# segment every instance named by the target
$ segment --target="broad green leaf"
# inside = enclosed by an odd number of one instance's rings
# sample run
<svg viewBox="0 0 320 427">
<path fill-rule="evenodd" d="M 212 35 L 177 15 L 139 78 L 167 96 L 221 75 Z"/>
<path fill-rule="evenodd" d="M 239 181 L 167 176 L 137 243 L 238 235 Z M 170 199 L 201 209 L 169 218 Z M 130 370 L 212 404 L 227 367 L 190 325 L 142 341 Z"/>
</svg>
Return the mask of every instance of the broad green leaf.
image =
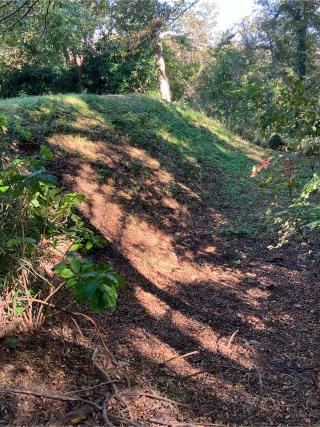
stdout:
<svg viewBox="0 0 320 427">
<path fill-rule="evenodd" d="M 67 282 L 66 287 L 69 288 L 73 286 L 77 283 L 77 280 L 74 278 L 70 278 Z"/>
<path fill-rule="evenodd" d="M 64 263 L 61 263 L 57 264 L 54 268 L 54 272 L 58 274 L 62 273 L 60 272 L 67 268 L 67 265 Z"/>
<path fill-rule="evenodd" d="M 90 250 L 93 246 L 93 243 L 90 241 L 89 241 L 86 243 L 86 247 L 85 245 L 86 250 Z"/>
<path fill-rule="evenodd" d="M 114 272 L 108 272 L 107 274 L 106 272 L 106 277 L 113 282 L 116 286 L 120 288 L 124 288 L 125 286 L 125 281 L 123 277 L 119 274 Z"/>
<path fill-rule="evenodd" d="M 46 161 L 52 161 L 54 157 L 53 153 L 51 151 L 47 146 L 41 144 L 40 151 L 43 157 Z"/>
<path fill-rule="evenodd" d="M 98 286 L 98 282 L 94 279 L 93 281 L 82 283 L 76 288 L 78 302 L 81 303 L 88 301 L 92 294 L 97 290 Z"/>
<path fill-rule="evenodd" d="M 82 264 L 81 261 L 75 258 L 73 259 L 72 259 L 70 263 L 71 264 L 71 268 L 77 275 L 80 272 Z"/>
<path fill-rule="evenodd" d="M 66 278 L 70 278 L 74 276 L 74 274 L 71 269 L 67 268 L 66 268 L 62 270 L 59 274 L 61 277 Z"/>
</svg>

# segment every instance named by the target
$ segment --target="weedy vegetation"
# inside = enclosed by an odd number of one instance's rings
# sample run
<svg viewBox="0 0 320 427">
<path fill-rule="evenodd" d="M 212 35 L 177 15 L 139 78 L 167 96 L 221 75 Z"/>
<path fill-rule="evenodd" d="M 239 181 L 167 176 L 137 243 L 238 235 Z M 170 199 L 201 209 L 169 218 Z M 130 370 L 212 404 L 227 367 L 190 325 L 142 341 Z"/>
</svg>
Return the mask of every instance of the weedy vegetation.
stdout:
<svg viewBox="0 0 320 427">
<path fill-rule="evenodd" d="M 77 213 L 77 207 L 85 198 L 82 194 L 66 192 L 59 186 L 57 178 L 47 171 L 47 164 L 53 160 L 53 154 L 45 145 L 41 145 L 39 156 L 23 157 L 2 152 L 0 159 L 0 214 L 1 218 L 0 229 L 0 286 L 2 299 L 5 303 L 5 315 L 10 319 L 19 317 L 25 327 L 35 327 L 41 325 L 51 308 L 55 308 L 53 301 L 60 293 L 70 289 L 79 304 L 87 303 L 95 312 L 100 313 L 105 309 L 115 309 L 118 290 L 124 286 L 123 278 L 114 271 L 111 265 L 94 263 L 89 256 L 91 248 L 104 246 L 108 243 L 98 236 L 88 227 Z M 2 118 L 1 123 L 7 124 L 7 120 Z M 20 136 L 27 133 L 20 130 Z M 56 261 L 51 265 L 52 260 Z"/>
</svg>

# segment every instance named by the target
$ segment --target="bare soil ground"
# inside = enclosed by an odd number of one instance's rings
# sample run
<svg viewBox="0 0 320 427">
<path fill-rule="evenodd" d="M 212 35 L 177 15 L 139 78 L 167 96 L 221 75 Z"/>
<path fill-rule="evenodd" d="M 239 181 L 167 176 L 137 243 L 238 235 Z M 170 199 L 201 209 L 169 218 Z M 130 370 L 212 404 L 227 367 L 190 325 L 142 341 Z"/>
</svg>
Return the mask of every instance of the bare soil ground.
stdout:
<svg viewBox="0 0 320 427">
<path fill-rule="evenodd" d="M 96 385 L 107 380 L 93 365 L 91 358 L 93 349 L 99 346 L 97 360 L 115 381 L 119 392 L 130 390 L 131 395 L 123 394 L 120 401 L 113 398 L 108 402 L 108 412 L 113 425 L 167 426 L 192 425 L 318 425 L 320 421 L 320 302 L 319 281 L 297 258 L 294 251 L 285 250 L 270 253 L 266 248 L 267 242 L 256 237 L 222 236 L 218 228 L 238 215 L 237 208 L 227 199 L 223 204 L 207 177 L 181 178 L 180 173 L 164 167 L 160 159 L 165 153 L 151 155 L 147 149 L 130 144 L 126 138 L 118 138 L 117 143 L 93 140 L 81 145 L 61 134 L 53 136 L 48 140 L 61 154 L 53 167 L 68 186 L 87 195 L 89 200 L 83 205 L 83 213 L 93 228 L 110 242 L 108 249 L 95 252 L 96 259 L 110 262 L 126 279 L 126 289 L 120 293 L 117 311 L 94 317 L 102 336 L 102 341 L 93 326 L 81 318 L 71 319 L 60 313 L 54 320 L 49 318 L 44 329 L 20 336 L 15 351 L 3 340 L 1 347 L 0 379 L 2 389 L 15 388 L 64 395 L 73 390 Z M 89 411 L 84 402 L 64 402 L 18 394 L 5 394 L 0 398 L 0 425 L 100 425 L 104 422 L 99 412 Z M 94 400 L 111 389 L 106 385 L 81 393 L 83 399 Z M 259 211 L 248 207 L 248 215 L 258 221 Z M 143 393 L 173 399 L 175 403 L 147 396 Z M 104 170 L 112 169 L 112 176 L 106 176 Z M 243 184 L 243 192 L 254 191 Z"/>
</svg>

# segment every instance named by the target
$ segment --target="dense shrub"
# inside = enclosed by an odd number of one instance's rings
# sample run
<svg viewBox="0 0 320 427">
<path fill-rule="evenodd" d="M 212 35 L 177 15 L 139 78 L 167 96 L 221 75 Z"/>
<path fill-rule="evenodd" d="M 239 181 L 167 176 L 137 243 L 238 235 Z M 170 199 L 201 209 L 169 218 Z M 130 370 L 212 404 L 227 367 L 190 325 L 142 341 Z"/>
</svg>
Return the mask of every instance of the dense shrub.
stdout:
<svg viewBox="0 0 320 427">
<path fill-rule="evenodd" d="M 91 93 L 121 93 L 137 91 L 141 92 L 155 89 L 157 83 L 155 66 L 153 56 L 148 52 L 138 51 L 130 53 L 119 46 L 110 44 L 86 51 L 84 64 L 80 68 L 74 67 L 58 67 L 54 65 L 43 66 L 38 64 L 28 65 L 18 69 L 14 69 L 5 73 L 0 80 L 0 96 L 5 97 L 12 97 L 24 95 L 36 95 L 77 92 L 87 91 Z"/>
<path fill-rule="evenodd" d="M 0 157 L 0 214 L 1 218 L 0 229 L 0 299 L 5 302 L 6 315 L 22 317 L 27 326 L 39 326 L 44 319 L 44 309 L 52 305 L 52 298 L 64 287 L 73 289 L 77 303 L 88 303 L 93 310 L 99 313 L 108 308 L 115 308 L 118 289 L 123 286 L 123 279 L 107 264 L 95 264 L 86 256 L 93 246 L 102 247 L 107 243 L 86 226 L 75 210 L 86 197 L 76 193 L 66 193 L 58 186 L 56 177 L 46 171 L 45 164 L 54 157 L 46 146 L 42 146 L 39 157 L 27 157 L 21 158 L 3 153 Z M 55 259 L 55 266 L 50 275 L 45 267 Z"/>
<path fill-rule="evenodd" d="M 59 92 L 60 86 L 62 82 L 65 71 L 57 67 L 49 66 L 44 67 L 36 65 L 27 65 L 20 69 L 11 71 L 2 77 L 1 88 L 1 95 L 4 97 L 18 96 L 23 94 L 30 95 L 41 95 L 47 93 L 52 93 Z M 70 83 L 70 92 L 73 88 Z"/>
<path fill-rule="evenodd" d="M 303 82 L 292 69 L 284 69 L 277 75 L 272 68 L 263 64 L 250 63 L 245 51 L 239 46 L 227 46 L 214 54 L 212 61 L 203 72 L 197 89 L 201 97 L 203 105 L 207 112 L 218 118 L 239 134 L 259 144 L 266 144 L 273 134 L 277 133 L 288 142 L 295 142 L 308 135 L 318 135 L 320 131 L 319 120 L 320 114 L 319 91 L 316 83 Z"/>
<path fill-rule="evenodd" d="M 120 45 L 114 44 L 103 44 L 95 49 L 87 52 L 85 61 L 81 71 L 82 87 L 91 93 L 121 93 L 137 91 L 147 91 L 156 87 L 156 69 L 153 56 L 149 51 L 142 51 L 140 50 L 129 52 Z"/>
</svg>

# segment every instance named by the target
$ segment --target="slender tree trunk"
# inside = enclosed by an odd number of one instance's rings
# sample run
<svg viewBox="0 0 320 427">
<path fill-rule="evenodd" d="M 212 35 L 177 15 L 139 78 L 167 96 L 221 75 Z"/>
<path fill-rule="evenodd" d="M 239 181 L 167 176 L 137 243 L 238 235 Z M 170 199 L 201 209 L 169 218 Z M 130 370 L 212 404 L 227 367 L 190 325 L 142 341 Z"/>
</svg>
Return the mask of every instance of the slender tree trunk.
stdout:
<svg viewBox="0 0 320 427">
<path fill-rule="evenodd" d="M 306 75 L 307 53 L 307 27 L 303 19 L 299 24 L 299 26 L 297 30 L 298 44 L 297 53 L 297 67 L 300 79 L 303 80 Z"/>
<path fill-rule="evenodd" d="M 167 101 L 167 102 L 171 102 L 171 96 L 169 80 L 168 79 L 166 73 L 165 61 L 163 55 L 163 51 L 162 44 L 159 40 L 158 45 L 158 49 L 156 55 L 158 70 L 159 74 L 158 76 L 159 86 L 161 97 L 161 99 Z"/>
<path fill-rule="evenodd" d="M 284 7 L 289 13 L 293 19 L 295 27 L 297 48 L 296 49 L 296 70 L 301 80 L 305 78 L 307 70 L 308 50 L 308 45 L 307 41 L 308 33 L 308 2 L 311 0 L 301 0 L 297 7 L 292 6 L 289 2 L 284 3 Z"/>
<path fill-rule="evenodd" d="M 67 64 L 71 66 L 76 68 L 78 76 L 78 92 L 82 92 L 83 88 L 82 83 L 82 69 L 84 60 L 84 56 L 81 54 L 76 54 L 73 49 L 67 48 L 63 48 L 63 53 Z"/>
</svg>

